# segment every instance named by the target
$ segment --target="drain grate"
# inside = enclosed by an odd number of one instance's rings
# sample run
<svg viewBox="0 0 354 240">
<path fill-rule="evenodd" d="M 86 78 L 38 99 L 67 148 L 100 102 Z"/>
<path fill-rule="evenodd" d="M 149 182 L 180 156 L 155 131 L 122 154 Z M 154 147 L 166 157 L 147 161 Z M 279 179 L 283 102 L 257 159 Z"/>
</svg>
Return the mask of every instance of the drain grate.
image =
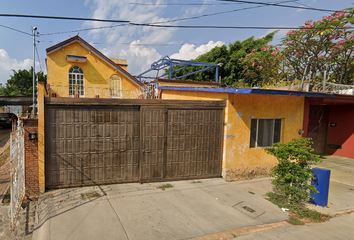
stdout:
<svg viewBox="0 0 354 240">
<path fill-rule="evenodd" d="M 252 213 L 257 212 L 255 210 L 247 206 L 243 206 L 242 208 Z"/>
</svg>

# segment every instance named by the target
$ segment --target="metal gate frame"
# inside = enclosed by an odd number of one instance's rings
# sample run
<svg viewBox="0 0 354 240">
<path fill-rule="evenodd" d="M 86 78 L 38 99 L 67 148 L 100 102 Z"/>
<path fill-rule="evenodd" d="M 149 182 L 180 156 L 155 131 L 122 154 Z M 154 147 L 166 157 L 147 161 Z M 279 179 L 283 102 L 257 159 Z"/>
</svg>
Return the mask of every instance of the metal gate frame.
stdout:
<svg viewBox="0 0 354 240">
<path fill-rule="evenodd" d="M 22 202 L 25 196 L 25 167 L 24 144 L 24 128 L 18 130 L 11 133 L 10 136 L 10 175 L 11 181 L 10 185 L 11 191 L 11 202 L 10 209 L 11 223 L 12 231 L 15 227 L 15 226 L 19 212 L 21 208 Z"/>
<path fill-rule="evenodd" d="M 156 179 L 144 179 L 143 176 L 144 152 L 143 145 L 143 115 L 144 109 L 163 109 L 165 112 L 165 137 L 164 144 L 167 144 L 166 138 L 167 126 L 167 114 L 168 110 L 223 110 L 222 123 L 224 120 L 224 109 L 226 105 L 226 100 L 214 101 L 179 100 L 143 99 L 100 99 L 78 98 L 49 98 L 45 98 L 46 109 L 50 106 L 81 106 L 86 107 L 90 106 L 94 107 L 125 106 L 138 106 L 140 109 L 140 149 L 138 165 L 139 169 L 139 180 L 123 181 L 122 182 L 148 182 L 172 180 L 179 180 L 186 179 L 185 177 L 171 178 L 165 178 L 165 166 L 163 168 L 163 177 Z M 202 178 L 217 177 L 221 177 L 222 167 L 220 165 L 220 173 L 216 176 L 203 176 Z M 221 162 L 220 163 L 222 166 L 223 144 L 222 139 L 220 155 Z M 166 159 L 166 148 L 165 148 L 163 160 L 165 165 Z M 48 131 L 45 138 L 46 142 L 45 146 L 49 147 L 48 140 L 47 142 Z M 198 179 L 202 177 L 199 176 L 192 177 L 188 177 L 188 179 Z M 49 122 L 49 120 L 46 114 L 45 120 Z M 49 126 L 45 123 L 46 128 Z M 46 150 L 46 157 L 48 156 Z M 60 186 L 54 188 L 61 188 Z"/>
</svg>

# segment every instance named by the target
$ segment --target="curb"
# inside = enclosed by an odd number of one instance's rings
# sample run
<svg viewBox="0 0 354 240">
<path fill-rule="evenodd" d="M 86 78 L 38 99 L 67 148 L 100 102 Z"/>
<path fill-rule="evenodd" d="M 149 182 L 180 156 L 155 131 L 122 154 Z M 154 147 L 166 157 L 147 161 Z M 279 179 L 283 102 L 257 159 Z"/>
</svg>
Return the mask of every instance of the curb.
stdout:
<svg viewBox="0 0 354 240">
<path fill-rule="evenodd" d="M 224 240 L 233 238 L 248 234 L 262 231 L 276 228 L 284 226 L 287 226 L 292 225 L 287 222 L 287 221 L 284 221 L 280 222 L 249 227 L 242 228 L 225 231 L 214 234 L 199 236 L 200 237 L 190 238 L 186 240 L 213 240 L 217 239 L 220 240 Z"/>
<path fill-rule="evenodd" d="M 330 213 L 328 215 L 334 218 L 335 217 L 339 217 L 353 214 L 354 213 L 354 209 L 348 209 L 350 210 L 345 210 L 336 212 Z"/>
</svg>

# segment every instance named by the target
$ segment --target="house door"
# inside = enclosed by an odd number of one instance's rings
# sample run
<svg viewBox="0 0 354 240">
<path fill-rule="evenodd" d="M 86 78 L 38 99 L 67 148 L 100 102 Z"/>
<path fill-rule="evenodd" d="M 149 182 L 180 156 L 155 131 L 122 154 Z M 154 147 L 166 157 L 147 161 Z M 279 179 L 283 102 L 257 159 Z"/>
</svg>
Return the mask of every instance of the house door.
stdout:
<svg viewBox="0 0 354 240">
<path fill-rule="evenodd" d="M 328 127 L 329 119 L 329 106 L 319 105 L 314 105 L 310 106 L 309 122 L 308 131 L 308 137 L 312 138 L 314 151 L 313 153 L 318 154 L 325 154 L 326 150 L 326 144 Z"/>
</svg>

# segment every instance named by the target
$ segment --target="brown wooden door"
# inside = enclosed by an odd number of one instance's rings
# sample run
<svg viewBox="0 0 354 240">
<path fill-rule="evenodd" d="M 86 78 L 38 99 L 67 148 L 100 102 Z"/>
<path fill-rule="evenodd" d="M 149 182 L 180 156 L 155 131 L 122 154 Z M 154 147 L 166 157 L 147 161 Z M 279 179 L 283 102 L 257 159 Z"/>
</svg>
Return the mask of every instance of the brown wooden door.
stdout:
<svg viewBox="0 0 354 240">
<path fill-rule="evenodd" d="M 313 105 L 315 106 L 310 106 L 309 122 L 308 131 L 308 138 L 312 138 L 314 151 L 313 153 L 318 154 L 325 154 L 326 150 L 326 145 L 327 135 L 329 120 L 329 106 L 317 105 Z"/>
<path fill-rule="evenodd" d="M 46 187 L 50 188 L 87 185 L 139 180 L 139 172 L 140 128 L 139 108 L 113 107 L 67 107 L 51 106 L 46 108 Z"/>
<path fill-rule="evenodd" d="M 222 126 L 223 118 L 222 120 L 223 110 L 168 110 L 167 145 L 166 172 L 166 178 L 183 178 L 206 177 L 221 176 L 222 141 L 223 132 Z"/>
<path fill-rule="evenodd" d="M 165 129 L 166 125 L 166 108 L 156 108 L 142 107 L 142 119 L 143 117 L 142 126 L 142 180 L 147 180 L 160 179 L 164 178 L 164 159 L 166 140 L 166 133 Z"/>
</svg>

